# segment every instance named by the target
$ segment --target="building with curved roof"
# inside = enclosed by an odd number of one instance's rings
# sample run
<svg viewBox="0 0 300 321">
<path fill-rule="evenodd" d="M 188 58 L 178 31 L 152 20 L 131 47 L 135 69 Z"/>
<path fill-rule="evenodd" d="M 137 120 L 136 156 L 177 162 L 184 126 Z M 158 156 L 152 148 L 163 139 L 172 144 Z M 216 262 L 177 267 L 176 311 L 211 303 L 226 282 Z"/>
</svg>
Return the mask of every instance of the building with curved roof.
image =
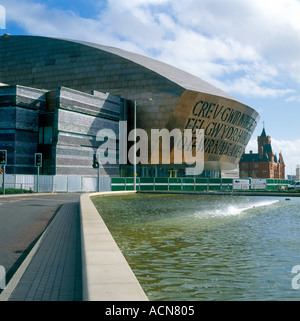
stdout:
<svg viewBox="0 0 300 321">
<path fill-rule="evenodd" d="M 144 56 L 119 49 L 81 41 L 32 36 L 3 36 L 0 40 L 0 82 L 12 85 L 20 85 L 47 91 L 55 91 L 61 86 L 89 94 L 93 91 L 107 93 L 137 103 L 137 127 L 145 129 L 148 134 L 153 129 L 165 129 L 171 130 L 175 128 L 196 130 L 203 129 L 205 137 L 204 153 L 205 169 L 210 170 L 226 170 L 235 168 L 257 124 L 259 116 L 255 110 L 239 101 L 230 95 L 197 77 L 169 65 Z M 132 111 L 129 103 L 128 120 L 132 120 Z M 146 100 L 151 97 L 151 101 Z"/>
</svg>

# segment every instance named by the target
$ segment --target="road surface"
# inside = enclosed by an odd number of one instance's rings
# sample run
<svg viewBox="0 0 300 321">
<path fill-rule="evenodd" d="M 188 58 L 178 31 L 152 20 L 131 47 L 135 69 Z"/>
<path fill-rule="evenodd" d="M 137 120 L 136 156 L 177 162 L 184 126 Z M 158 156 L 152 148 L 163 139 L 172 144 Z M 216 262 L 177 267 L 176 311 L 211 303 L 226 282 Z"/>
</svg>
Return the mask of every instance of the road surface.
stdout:
<svg viewBox="0 0 300 321">
<path fill-rule="evenodd" d="M 11 278 L 42 233 L 61 205 L 71 202 L 79 202 L 80 194 L 68 194 L 65 193 L 61 194 L 37 195 L 32 196 L 0 197 L 0 266 L 4 267 L 6 271 L 6 284 Z"/>
</svg>

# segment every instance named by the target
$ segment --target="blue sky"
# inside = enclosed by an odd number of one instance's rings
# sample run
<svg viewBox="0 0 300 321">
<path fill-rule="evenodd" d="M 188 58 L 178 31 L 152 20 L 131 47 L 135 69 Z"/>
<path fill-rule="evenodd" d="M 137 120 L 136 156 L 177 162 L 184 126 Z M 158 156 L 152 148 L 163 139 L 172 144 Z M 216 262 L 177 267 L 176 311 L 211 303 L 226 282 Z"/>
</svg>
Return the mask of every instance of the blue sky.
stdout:
<svg viewBox="0 0 300 321">
<path fill-rule="evenodd" d="M 258 111 L 262 117 L 247 148 L 256 151 L 256 140 L 262 129 L 264 120 L 267 134 L 271 136 L 273 149 L 277 154 L 282 151 L 287 166 L 286 173 L 295 172 L 296 165 L 300 163 L 300 133 L 299 129 L 300 111 L 300 0 L 81 0 L 71 1 L 63 0 L 0 0 L 6 11 L 6 29 L 0 31 L 16 35 L 42 35 L 84 40 L 117 47 L 142 54 L 163 61 L 193 74 L 217 86 Z"/>
</svg>

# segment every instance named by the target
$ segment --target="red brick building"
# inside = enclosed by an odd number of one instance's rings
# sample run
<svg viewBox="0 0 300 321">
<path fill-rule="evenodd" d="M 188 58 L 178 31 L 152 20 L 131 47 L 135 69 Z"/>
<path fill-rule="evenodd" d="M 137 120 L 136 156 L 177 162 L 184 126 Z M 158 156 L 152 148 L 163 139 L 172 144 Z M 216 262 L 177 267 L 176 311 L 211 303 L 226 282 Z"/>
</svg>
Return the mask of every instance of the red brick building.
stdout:
<svg viewBox="0 0 300 321">
<path fill-rule="evenodd" d="M 271 144 L 271 137 L 266 135 L 264 127 L 261 136 L 258 136 L 258 153 L 253 153 L 251 150 L 249 154 L 243 154 L 241 158 L 239 163 L 240 177 L 243 178 L 247 177 L 260 178 L 285 179 L 285 166 L 283 158 L 280 151 L 278 158 L 273 152 Z"/>
</svg>

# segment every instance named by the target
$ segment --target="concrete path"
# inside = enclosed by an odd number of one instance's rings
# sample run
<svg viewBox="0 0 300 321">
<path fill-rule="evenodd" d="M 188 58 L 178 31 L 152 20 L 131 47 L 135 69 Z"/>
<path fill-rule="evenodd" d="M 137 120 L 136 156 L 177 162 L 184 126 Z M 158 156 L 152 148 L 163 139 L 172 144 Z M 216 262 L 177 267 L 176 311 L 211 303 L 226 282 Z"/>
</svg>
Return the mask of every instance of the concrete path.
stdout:
<svg viewBox="0 0 300 321">
<path fill-rule="evenodd" d="M 79 203 L 64 204 L 49 225 L 40 239 L 34 247 L 0 296 L 0 301 L 52 301 L 82 301 L 82 279 L 81 256 L 80 224 Z"/>
</svg>

